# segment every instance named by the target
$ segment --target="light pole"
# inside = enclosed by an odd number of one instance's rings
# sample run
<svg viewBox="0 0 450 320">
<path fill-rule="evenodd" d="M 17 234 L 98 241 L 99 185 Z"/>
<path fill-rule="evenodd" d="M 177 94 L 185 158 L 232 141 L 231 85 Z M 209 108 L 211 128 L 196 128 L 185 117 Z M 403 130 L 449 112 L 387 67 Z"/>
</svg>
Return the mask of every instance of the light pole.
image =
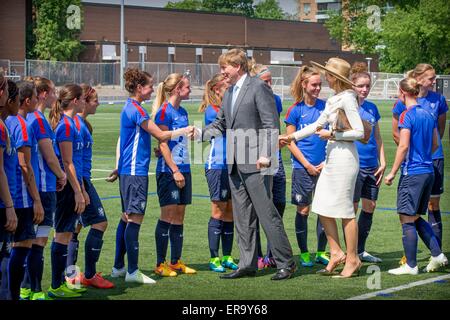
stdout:
<svg viewBox="0 0 450 320">
<path fill-rule="evenodd" d="M 125 54 L 124 33 L 124 0 L 121 0 L 121 4 L 120 25 L 120 50 L 121 54 L 120 59 L 120 87 L 123 91 L 124 87 L 124 80 L 123 78 L 125 66 L 126 63 L 125 58 L 126 54 Z"/>
<path fill-rule="evenodd" d="M 370 64 L 372 59 L 371 57 L 366 57 L 365 59 L 367 60 L 368 72 L 370 75 L 371 73 Z"/>
</svg>

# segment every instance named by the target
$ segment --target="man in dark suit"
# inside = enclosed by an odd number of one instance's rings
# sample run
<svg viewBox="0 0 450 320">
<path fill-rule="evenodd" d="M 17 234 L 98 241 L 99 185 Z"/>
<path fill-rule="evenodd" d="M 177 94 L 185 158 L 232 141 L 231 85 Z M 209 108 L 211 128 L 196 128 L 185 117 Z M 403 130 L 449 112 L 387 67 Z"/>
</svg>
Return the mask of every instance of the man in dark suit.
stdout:
<svg viewBox="0 0 450 320">
<path fill-rule="evenodd" d="M 277 165 L 276 148 L 278 142 L 279 118 L 276 108 L 273 93 L 269 86 L 259 79 L 248 75 L 247 57 L 241 49 L 232 49 L 218 57 L 221 71 L 230 85 L 223 98 L 223 104 L 214 122 L 204 129 L 203 140 L 208 140 L 213 136 L 227 132 L 227 161 L 233 207 L 233 213 L 240 252 L 239 269 L 229 274 L 224 275 L 220 278 L 229 279 L 255 275 L 257 267 L 256 231 L 258 218 L 271 246 L 273 256 L 278 268 L 277 272 L 271 280 L 289 279 L 295 271 L 296 267 L 292 254 L 292 250 L 285 231 L 282 219 L 272 201 L 272 184 L 273 178 L 271 164 Z"/>
</svg>

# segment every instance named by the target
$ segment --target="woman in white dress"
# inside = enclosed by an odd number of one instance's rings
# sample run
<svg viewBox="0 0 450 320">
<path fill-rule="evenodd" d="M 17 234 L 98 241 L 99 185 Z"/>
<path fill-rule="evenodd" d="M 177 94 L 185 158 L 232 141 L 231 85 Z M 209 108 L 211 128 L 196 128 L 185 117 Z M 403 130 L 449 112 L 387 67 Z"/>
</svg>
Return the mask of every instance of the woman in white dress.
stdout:
<svg viewBox="0 0 450 320">
<path fill-rule="evenodd" d="M 324 227 L 330 247 L 331 259 L 326 268 L 317 272 L 325 275 L 336 275 L 334 271 L 337 266 L 345 262 L 345 266 L 341 273 L 334 277 L 346 278 L 358 273 L 361 265 L 357 252 L 358 229 L 353 204 L 353 197 L 355 184 L 359 169 L 359 157 L 353 141 L 364 138 L 364 128 L 358 110 L 358 104 L 356 94 L 352 89 L 352 82 L 348 79 L 351 67 L 346 61 L 338 58 L 330 58 L 325 66 L 311 62 L 315 66 L 325 72 L 325 76 L 327 81 L 336 94 L 327 100 L 325 109 L 316 122 L 292 134 L 280 137 L 280 143 L 284 145 L 307 137 L 317 133 L 322 139 L 328 139 L 325 164 L 316 186 L 315 195 L 312 205 L 312 211 L 318 214 L 321 222 Z M 340 246 L 336 219 L 341 218 L 344 229 L 347 255 Z M 339 127 L 337 122 L 339 110 L 343 110 L 350 126 L 345 129 Z M 330 130 L 322 129 L 329 123 Z"/>
</svg>

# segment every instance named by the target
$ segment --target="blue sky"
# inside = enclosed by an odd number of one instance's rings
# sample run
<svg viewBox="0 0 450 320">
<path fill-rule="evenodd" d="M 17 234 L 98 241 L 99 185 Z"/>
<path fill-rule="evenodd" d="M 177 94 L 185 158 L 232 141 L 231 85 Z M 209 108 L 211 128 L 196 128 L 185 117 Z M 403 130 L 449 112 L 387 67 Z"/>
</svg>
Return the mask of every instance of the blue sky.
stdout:
<svg viewBox="0 0 450 320">
<path fill-rule="evenodd" d="M 128 5 L 148 6 L 155 7 L 163 7 L 170 1 L 164 0 L 125 0 L 125 4 Z M 297 12 L 297 6 L 298 0 L 277 0 L 283 10 L 291 14 Z M 120 4 L 121 0 L 82 0 L 82 2 L 100 3 L 113 4 Z M 182 0 L 170 0 L 173 2 L 178 2 Z M 261 0 L 256 0 L 255 3 L 259 2 Z"/>
</svg>

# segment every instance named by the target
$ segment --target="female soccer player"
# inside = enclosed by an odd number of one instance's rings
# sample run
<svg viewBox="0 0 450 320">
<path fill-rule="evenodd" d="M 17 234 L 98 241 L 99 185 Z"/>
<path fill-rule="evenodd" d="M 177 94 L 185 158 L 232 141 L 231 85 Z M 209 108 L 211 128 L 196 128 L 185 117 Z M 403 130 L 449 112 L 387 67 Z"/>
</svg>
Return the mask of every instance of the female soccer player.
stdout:
<svg viewBox="0 0 450 320">
<path fill-rule="evenodd" d="M 115 287 L 113 283 L 103 278 L 100 273 L 96 273 L 96 263 L 98 262 L 103 244 L 103 236 L 108 224 L 105 212 L 100 199 L 94 186 L 91 181 L 92 157 L 93 138 L 92 135 L 93 129 L 87 118 L 90 114 L 95 114 L 98 106 L 98 95 L 94 88 L 86 84 L 81 84 L 82 92 L 85 102 L 82 112 L 78 113 L 74 118 L 75 125 L 80 133 L 83 141 L 83 186 L 89 200 L 84 212 L 80 216 L 79 220 L 83 227 L 91 226 L 85 241 L 85 272 L 76 274 L 78 275 L 70 278 L 70 282 L 75 283 L 80 283 L 85 286 L 89 286 L 102 289 L 107 289 Z M 75 245 L 73 250 L 69 250 L 69 256 L 71 260 L 67 265 L 75 265 L 78 242 L 77 238 L 80 230 L 78 226 L 76 231 L 72 236 L 70 244 Z"/>
<path fill-rule="evenodd" d="M 418 275 L 417 259 L 417 233 L 431 251 L 430 263 L 425 268 L 425 272 L 430 272 L 448 264 L 448 260 L 441 250 L 437 239 L 430 225 L 419 216 L 426 213 L 427 206 L 433 185 L 434 174 L 432 154 L 438 147 L 438 133 L 435 118 L 425 108 L 418 104 L 417 97 L 420 92 L 420 84 L 413 78 L 406 78 L 399 82 L 399 99 L 406 107 L 399 117 L 398 126 L 400 130 L 399 141 L 394 163 L 390 173 L 386 176 L 385 183 L 391 186 L 397 172 L 401 168 L 401 175 L 397 192 L 397 209 L 402 227 L 403 233 L 402 241 L 406 257 L 406 263 L 395 269 L 388 270 L 389 274 L 400 275 L 407 274 Z"/>
<path fill-rule="evenodd" d="M 39 176 L 39 193 L 44 211 L 44 219 L 38 226 L 36 232 L 36 238 L 33 242 L 31 250 L 27 258 L 27 271 L 21 286 L 21 299 L 39 300 L 43 300 L 47 299 L 47 295 L 42 291 L 41 284 L 44 267 L 44 249 L 47 243 L 49 234 L 53 224 L 53 215 L 56 210 L 56 195 L 57 185 L 59 190 L 63 188 L 66 183 L 66 175 L 60 166 L 54 149 L 55 143 L 55 135 L 44 115 L 46 109 L 50 109 L 52 105 L 56 100 L 55 89 L 53 82 L 45 78 L 39 77 L 26 79 L 32 81 L 36 88 L 37 96 L 37 100 L 36 108 L 27 114 L 27 123 L 36 138 L 38 145 L 38 161 L 39 171 L 35 174 Z M 33 274 L 33 278 L 29 277 Z"/>
<path fill-rule="evenodd" d="M 273 177 L 273 185 L 272 189 L 273 197 L 273 202 L 280 216 L 283 217 L 286 204 L 286 177 L 284 167 L 282 160 L 281 151 L 278 154 L 278 168 Z M 249 63 L 249 75 L 258 77 L 272 88 L 272 76 L 268 67 L 264 65 L 256 63 L 255 59 L 251 59 Z M 257 237 L 258 255 L 258 269 L 262 269 L 266 267 L 270 267 L 277 268 L 271 252 L 269 242 L 267 245 L 267 252 L 265 256 L 263 255 L 261 246 L 260 233 L 260 227 L 258 223 Z M 280 115 L 282 111 L 282 103 L 281 99 L 278 95 L 274 94 L 274 98 L 278 113 Z"/>
<path fill-rule="evenodd" d="M 233 242 L 234 228 L 232 207 L 228 173 L 226 162 L 226 135 L 216 137 L 212 137 L 210 141 L 211 146 L 207 160 L 205 164 L 205 173 L 210 193 L 211 203 L 211 217 L 208 224 L 208 237 L 211 259 L 210 257 L 209 269 L 215 272 L 225 272 L 225 268 L 236 270 L 238 267 L 231 255 Z M 205 112 L 205 126 L 214 121 L 221 106 L 223 96 L 228 86 L 221 74 L 217 74 L 205 83 L 205 91 L 199 112 Z M 223 256 L 221 261 L 219 257 L 219 244 L 222 239 Z"/>
<path fill-rule="evenodd" d="M 361 261 L 373 263 L 381 263 L 381 259 L 372 255 L 365 250 L 365 244 L 371 229 L 373 215 L 376 205 L 379 189 L 384 173 L 386 166 L 384 147 L 380 132 L 380 128 L 378 122 L 381 119 L 377 106 L 373 103 L 366 100 L 370 92 L 371 82 L 370 76 L 364 63 L 356 63 L 352 66 L 351 75 L 351 80 L 355 84 L 354 89 L 358 96 L 359 110 L 358 110 L 362 120 L 368 121 L 373 127 L 370 138 L 367 144 L 356 141 L 355 143 L 358 151 L 360 168 L 357 179 L 355 188 L 354 199 L 355 212 L 358 212 L 358 205 L 362 197 L 362 208 L 358 222 L 358 253 Z"/>
<path fill-rule="evenodd" d="M 439 135 L 438 138 L 438 148 L 433 154 L 433 165 L 435 177 L 428 206 L 428 220 L 431 225 L 434 232 L 438 239 L 439 245 L 442 250 L 442 222 L 440 208 L 440 197 L 443 192 L 444 170 L 444 155 L 441 140 L 445 131 L 446 119 L 446 115 L 448 108 L 445 97 L 436 92 L 432 91 L 435 83 L 436 75 L 434 68 L 429 64 L 420 63 L 414 69 L 408 72 L 408 77 L 414 78 L 420 86 L 420 91 L 417 100 L 417 102 L 434 116 Z M 393 117 L 392 121 L 394 141 L 398 144 L 399 140 L 399 134 L 398 125 L 399 117 L 406 108 L 404 103 L 398 100 L 394 106 L 393 111 Z"/>
<path fill-rule="evenodd" d="M 186 274 L 196 274 L 195 270 L 185 265 L 181 260 L 183 241 L 183 227 L 186 205 L 191 204 L 192 194 L 192 186 L 187 138 L 183 136 L 160 144 L 161 155 L 158 159 L 156 170 L 157 191 L 161 210 L 161 214 L 155 229 L 155 235 L 157 254 L 157 261 L 155 273 L 161 276 L 177 277 L 177 271 Z M 155 122 L 163 131 L 184 128 L 188 127 L 188 113 L 180 104 L 182 100 L 188 99 L 191 91 L 189 79 L 181 74 L 174 73 L 167 76 L 165 80 L 158 85 L 156 96 L 153 106 L 153 113 L 155 117 Z M 170 264 L 166 263 L 166 257 L 169 238 L 171 246 L 171 257 Z"/>
<path fill-rule="evenodd" d="M 39 176 L 36 176 L 34 172 L 39 173 L 37 151 L 38 147 L 36 138 L 26 122 L 26 116 L 29 111 L 34 110 L 37 101 L 35 88 L 33 83 L 23 81 L 18 84 L 18 96 L 14 97 L 10 95 L 9 103 L 19 103 L 19 108 L 17 116 L 11 115 L 6 119 L 6 123 L 12 136 L 13 136 L 17 153 L 18 164 L 15 171 L 16 181 L 16 192 L 14 201 L 14 205 L 18 219 L 18 225 L 13 237 L 13 246 L 11 253 L 9 264 L 9 284 L 11 296 L 13 300 L 19 299 L 20 293 L 20 285 L 24 277 L 26 259 L 31 249 L 33 240 L 36 236 L 35 229 L 35 224 L 42 222 L 44 215 L 44 211 L 41 202 L 38 189 L 39 181 Z M 13 87 L 12 81 L 9 86 Z M 33 272 L 30 277 L 34 276 Z"/>
<path fill-rule="evenodd" d="M 83 194 L 82 170 L 83 168 L 83 143 L 82 138 L 73 120 L 77 113 L 82 111 L 84 103 L 81 86 L 74 84 L 67 84 L 61 88 L 57 100 L 53 105 L 49 115 L 50 122 L 52 127 L 55 132 L 57 145 L 57 154 L 61 167 L 66 173 L 68 182 L 62 190 L 57 192 L 57 205 L 54 219 L 55 235 L 51 247 L 52 279 L 48 293 L 51 298 L 70 298 L 79 297 L 81 293 L 86 290 L 82 288 L 69 288 L 67 284 L 63 279 L 67 260 L 67 248 L 79 216 L 84 212 L 86 205 L 86 200 Z"/>
<path fill-rule="evenodd" d="M 2 155 L 2 163 L 0 169 L 2 171 L 0 184 L 0 243 L 1 282 L 0 289 L 0 300 L 10 300 L 11 296 L 9 291 L 8 276 L 8 268 L 10 257 L 10 243 L 11 233 L 15 231 L 17 227 L 17 217 L 14 206 L 14 201 L 16 189 L 16 177 L 15 175 L 17 163 L 17 157 L 14 140 L 10 133 L 8 128 L 4 122 L 9 115 L 16 115 L 18 110 L 18 95 L 18 89 L 14 82 L 8 80 L 0 74 L 0 116 L 3 125 L 0 134 L 1 144 L 4 145 Z M 8 82 L 11 82 L 11 86 L 8 86 Z M 12 96 L 11 100 L 7 98 Z"/>
<path fill-rule="evenodd" d="M 317 183 L 318 178 L 324 166 L 326 141 L 322 140 L 317 135 L 313 135 L 307 138 L 288 145 L 291 155 L 293 168 L 292 175 L 292 186 L 291 203 L 297 206 L 297 212 L 295 216 L 295 228 L 298 245 L 301 251 L 300 258 L 301 264 L 306 267 L 312 267 L 313 265 L 307 244 L 308 218 L 312 201 L 313 194 Z M 310 66 L 303 66 L 299 71 L 291 86 L 291 94 L 297 102 L 288 109 L 285 120 L 287 133 L 290 134 L 309 125 L 317 120 L 325 108 L 325 102 L 318 98 L 321 90 L 321 78 L 318 70 Z M 315 261 L 322 264 L 327 265 L 329 261 L 329 258 L 325 251 L 327 243 L 326 235 L 318 217 L 317 218 L 316 230 L 317 238 L 317 250 Z"/>
<path fill-rule="evenodd" d="M 140 105 L 143 101 L 149 99 L 153 90 L 153 80 L 150 74 L 136 69 L 128 69 L 124 76 L 126 90 L 130 93 L 130 97 L 127 101 L 121 113 L 120 148 L 120 157 L 118 161 L 118 174 L 120 178 L 120 189 L 122 204 L 122 212 L 126 213 L 120 220 L 116 234 L 116 256 L 114 266 L 112 270 L 112 277 L 120 277 L 125 276 L 125 281 L 149 284 L 156 282 L 142 273 L 138 268 L 139 241 L 138 240 L 139 232 L 144 216 L 147 203 L 148 185 L 148 172 L 150 160 L 150 134 L 160 141 L 166 141 L 170 139 L 193 133 L 193 127 L 182 128 L 171 131 L 162 131 L 150 118 L 149 113 Z M 127 253 L 128 263 L 128 272 L 125 268 L 124 259 L 125 251 Z"/>
</svg>

